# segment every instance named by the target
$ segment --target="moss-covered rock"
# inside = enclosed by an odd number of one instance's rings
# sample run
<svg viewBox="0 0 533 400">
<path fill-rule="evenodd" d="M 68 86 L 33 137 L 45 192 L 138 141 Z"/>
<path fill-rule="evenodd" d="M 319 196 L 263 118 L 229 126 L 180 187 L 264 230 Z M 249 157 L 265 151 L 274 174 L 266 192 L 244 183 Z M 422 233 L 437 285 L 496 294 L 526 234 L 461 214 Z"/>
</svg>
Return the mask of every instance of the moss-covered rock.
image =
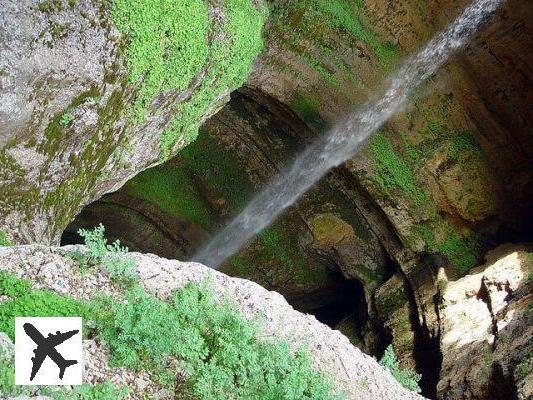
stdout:
<svg viewBox="0 0 533 400">
<path fill-rule="evenodd" d="M 10 106 L 1 110 L 0 155 L 2 197 L 0 201 L 1 226 L 17 243 L 57 242 L 62 231 L 85 204 L 118 187 L 126 180 L 148 166 L 164 160 L 195 139 L 199 126 L 227 100 L 227 95 L 246 80 L 255 57 L 262 48 L 261 30 L 267 13 L 264 3 L 250 0 L 204 1 L 198 0 L 176 4 L 170 1 L 103 1 L 70 2 L 59 0 L 54 2 L 8 2 L 2 10 L 6 34 L 0 42 L 2 54 L 1 67 L 7 83 L 2 90 L 2 103 Z M 21 26 L 31 27 L 22 31 Z"/>
</svg>

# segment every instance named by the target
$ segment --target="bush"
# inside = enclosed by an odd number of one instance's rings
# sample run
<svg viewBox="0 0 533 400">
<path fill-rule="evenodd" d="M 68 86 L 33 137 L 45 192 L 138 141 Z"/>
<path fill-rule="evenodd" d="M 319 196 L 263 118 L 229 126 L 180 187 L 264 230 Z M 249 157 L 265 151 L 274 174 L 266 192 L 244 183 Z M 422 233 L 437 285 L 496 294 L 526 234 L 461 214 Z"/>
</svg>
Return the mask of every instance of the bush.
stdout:
<svg viewBox="0 0 533 400">
<path fill-rule="evenodd" d="M 396 357 L 393 346 L 389 345 L 386 350 L 382 358 L 380 359 L 379 364 L 383 367 L 389 370 L 394 377 L 400 384 L 406 388 L 414 391 L 419 393 L 421 390 L 418 384 L 420 380 L 421 376 L 411 369 L 407 368 L 402 368 L 399 363 Z"/>
<path fill-rule="evenodd" d="M 0 329 L 14 339 L 14 316 L 82 316 L 85 324 L 84 332 L 95 333 L 106 341 L 111 351 L 110 363 L 115 366 L 125 366 L 133 370 L 144 370 L 150 373 L 151 378 L 176 393 L 178 399 L 226 400 L 331 400 L 339 398 L 334 394 L 332 382 L 322 374 L 312 368 L 309 355 L 306 350 L 291 351 L 287 342 L 276 338 L 270 340 L 260 339 L 261 330 L 258 322 L 249 321 L 228 301 L 217 303 L 208 285 L 191 284 L 175 291 L 167 302 L 147 293 L 138 285 L 127 290 L 122 302 L 103 295 L 91 301 L 79 300 L 45 290 L 32 290 L 29 282 L 6 273 L 0 275 L 0 294 L 7 294 L 10 298 L 0 304 Z M 54 392 L 52 397 L 60 399 L 120 399 L 123 391 L 110 386 L 85 386 L 71 392 Z M 11 368 L 4 368 L 9 362 L 0 358 L 0 391 L 14 393 Z"/>
<path fill-rule="evenodd" d="M 120 245 L 120 241 L 117 240 L 111 244 L 107 244 L 107 240 L 104 237 L 105 227 L 101 224 L 92 230 L 81 229 L 77 232 L 83 237 L 86 245 L 89 251 L 85 261 L 78 251 L 70 254 L 70 257 L 79 262 L 82 268 L 86 268 L 90 264 L 103 266 L 109 275 L 111 279 L 125 283 L 130 283 L 136 279 L 136 265 L 135 260 L 132 256 L 128 254 L 128 248 Z"/>
<path fill-rule="evenodd" d="M 217 304 L 207 286 L 201 287 L 195 284 L 190 284 L 174 293 L 170 302 L 163 301 L 137 288 L 127 291 L 124 302 L 119 303 L 109 299 L 100 299 L 96 306 L 97 312 L 96 322 L 102 337 L 110 345 L 113 366 L 125 366 L 134 370 L 143 369 L 149 370 L 168 386 L 182 388 L 182 395 L 204 400 L 233 399 L 320 400 L 335 399 L 330 382 L 321 374 L 313 370 L 307 352 L 302 350 L 292 353 L 287 342 L 278 340 L 270 341 L 259 340 L 259 324 L 247 320 L 228 302 Z M 166 368 L 168 359 L 178 359 L 185 374 L 185 379 L 179 375 L 175 376 Z"/>
</svg>

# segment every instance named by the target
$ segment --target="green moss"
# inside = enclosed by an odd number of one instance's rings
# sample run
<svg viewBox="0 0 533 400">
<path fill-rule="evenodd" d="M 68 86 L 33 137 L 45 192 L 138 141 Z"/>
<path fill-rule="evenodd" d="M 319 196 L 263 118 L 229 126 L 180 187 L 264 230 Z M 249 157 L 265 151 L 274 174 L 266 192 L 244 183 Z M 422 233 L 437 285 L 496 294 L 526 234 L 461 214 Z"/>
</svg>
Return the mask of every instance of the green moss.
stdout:
<svg viewBox="0 0 533 400">
<path fill-rule="evenodd" d="M 459 235 L 451 225 L 437 213 L 436 207 L 431 198 L 424 191 L 424 187 L 418 182 L 413 169 L 421 167 L 428 153 L 415 146 L 404 146 L 405 158 L 396 150 L 387 135 L 391 134 L 382 131 L 375 134 L 370 140 L 369 147 L 374 161 L 377 174 L 375 179 L 381 191 L 391 197 L 399 196 L 406 199 L 416 212 L 424 212 L 429 216 L 429 220 L 415 227 L 414 234 L 421 238 L 425 241 L 427 249 L 431 252 L 444 254 L 455 267 L 460 275 L 464 275 L 476 264 L 481 248 L 479 242 L 473 234 Z M 464 138 L 457 141 L 465 148 Z"/>
<path fill-rule="evenodd" d="M 394 66 L 399 58 L 398 51 L 392 43 L 385 42 L 376 35 L 368 18 L 366 9 L 363 1 L 348 2 L 343 0 L 303 0 L 272 6 L 272 15 L 276 33 L 280 33 L 290 48 L 304 56 L 304 61 L 334 86 L 338 86 L 338 78 L 324 66 L 329 63 L 336 65 L 339 70 L 345 73 L 347 78 L 356 81 L 359 86 L 360 81 L 341 60 L 337 60 L 328 49 L 333 45 L 326 42 L 328 37 L 340 33 L 367 44 L 374 53 L 385 70 L 390 71 Z M 310 55 L 306 42 L 313 43 L 318 50 L 322 52 L 319 60 Z"/>
<path fill-rule="evenodd" d="M 421 189 L 417 182 L 414 174 L 410 167 L 398 154 L 395 150 L 391 142 L 387 137 L 387 133 L 380 131 L 373 135 L 370 140 L 369 147 L 376 163 L 377 175 L 376 179 L 381 188 L 385 193 L 394 194 L 395 191 L 399 191 L 402 196 L 408 199 L 414 204 L 420 206 L 427 202 L 427 197 Z"/>
<path fill-rule="evenodd" d="M 152 204 L 168 214 L 178 217 L 185 218 L 201 226 L 205 229 L 211 225 L 210 211 L 197 191 L 192 181 L 190 176 L 184 168 L 171 164 L 164 164 L 159 166 L 145 170 L 127 183 L 125 189 L 129 195 L 146 201 Z"/>
<path fill-rule="evenodd" d="M 263 45 L 261 34 L 261 30 L 267 16 L 266 10 L 257 8 L 251 0 L 225 0 L 225 6 L 227 21 L 224 25 L 224 34 L 212 42 L 209 52 L 210 66 L 205 77 L 189 99 L 177 106 L 178 115 L 169 125 L 163 134 L 161 145 L 161 155 L 163 159 L 167 158 L 171 155 L 173 147 L 180 137 L 188 144 L 196 138 L 203 117 L 217 100 L 221 93 L 229 92 L 239 87 L 244 83 L 251 71 L 253 61 L 262 49 Z"/>
<path fill-rule="evenodd" d="M 466 274 L 476 263 L 478 259 L 481 247 L 479 242 L 476 237 L 472 234 L 465 236 L 459 236 L 449 224 L 444 220 L 440 219 L 435 222 L 417 226 L 416 229 L 424 240 L 429 251 L 446 255 L 449 261 L 456 267 L 458 272 L 461 276 Z M 438 239 L 436 233 L 444 238 Z"/>
<path fill-rule="evenodd" d="M 480 158 L 483 157 L 483 153 L 479 145 L 474 137 L 471 133 L 467 131 L 463 131 L 453 136 L 448 149 L 448 155 L 453 159 L 458 160 L 466 154 L 470 154 Z"/>
<path fill-rule="evenodd" d="M 62 114 L 60 120 L 59 119 L 59 123 L 62 127 L 66 127 L 71 124 L 74 119 L 74 115 L 71 113 L 67 112 L 67 113 Z"/>
<path fill-rule="evenodd" d="M 168 0 L 139 0 L 135 1 L 123 0 L 112 0 L 111 5 L 111 15 L 119 30 L 129 36 L 126 52 L 130 81 L 140 86 L 134 109 L 135 116 L 141 121 L 144 116 L 145 110 L 149 107 L 157 94 L 173 90 L 180 91 L 186 89 L 195 75 L 199 72 L 206 61 L 208 48 L 207 34 L 209 26 L 208 8 L 204 1 L 196 0 L 178 3 Z"/>
<path fill-rule="evenodd" d="M 196 0 L 177 3 L 171 0 L 146 0 L 142 1 L 112 0 L 111 16 L 120 30 L 130 36 L 126 52 L 130 81 L 140 87 L 132 112 L 134 122 L 141 122 L 149 110 L 156 96 L 171 90 L 181 92 L 193 84 L 193 80 L 205 68 L 206 74 L 188 99 L 177 105 L 176 116 L 167 126 L 161 137 L 161 156 L 164 160 L 170 156 L 176 143 L 188 143 L 194 140 L 203 117 L 221 93 L 235 89 L 245 81 L 251 70 L 252 62 L 262 48 L 261 29 L 265 19 L 265 13 L 255 7 L 251 0 L 224 0 L 226 20 L 224 26 L 225 34 L 211 35 L 214 39 L 209 43 L 210 25 L 207 3 L 201 0 Z"/>
<path fill-rule="evenodd" d="M 230 151 L 225 151 L 221 149 L 220 144 L 215 141 L 209 134 L 201 134 L 193 145 L 187 147 L 181 151 L 180 158 L 184 161 L 186 168 L 194 172 L 196 179 L 200 179 L 208 185 L 210 190 L 226 199 L 233 208 L 239 209 L 245 206 L 250 197 L 253 193 L 254 189 L 245 171 L 245 167 L 235 155 Z"/>
<path fill-rule="evenodd" d="M 6 233 L 1 230 L 0 231 L 0 247 L 4 246 L 12 246 L 13 244 L 7 237 Z"/>
<path fill-rule="evenodd" d="M 320 110 L 320 101 L 316 98 L 303 94 L 297 94 L 294 100 L 291 105 L 292 107 L 305 122 L 318 131 L 324 131 L 327 129 L 327 125 L 325 121 L 321 118 L 319 110 Z"/>
</svg>

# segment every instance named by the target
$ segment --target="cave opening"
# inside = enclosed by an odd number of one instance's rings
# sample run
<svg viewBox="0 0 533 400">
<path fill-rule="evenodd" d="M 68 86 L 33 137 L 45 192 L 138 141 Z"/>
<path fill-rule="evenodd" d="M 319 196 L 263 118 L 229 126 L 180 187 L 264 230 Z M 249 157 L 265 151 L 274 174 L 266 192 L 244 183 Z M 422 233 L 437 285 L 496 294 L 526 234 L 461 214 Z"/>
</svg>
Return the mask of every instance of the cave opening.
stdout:
<svg viewBox="0 0 533 400">
<path fill-rule="evenodd" d="M 257 90 L 246 87 L 232 93 L 230 102 L 202 126 L 198 139 L 173 158 L 158 166 L 142 172 L 117 191 L 106 195 L 85 207 L 62 234 L 61 245 L 84 243 L 78 232 L 79 228 L 90 229 L 101 223 L 105 226 L 107 241 L 118 240 L 132 251 L 155 254 L 166 258 L 186 260 L 243 205 L 256 190 L 271 177 L 309 141 L 316 136 L 316 126 L 310 127 L 288 106 Z M 281 218 L 281 222 L 261 233 L 255 241 L 240 253 L 223 272 L 254 280 L 268 288 L 280 291 L 294 308 L 313 315 L 320 321 L 333 328 L 342 326 L 352 333 L 353 339 L 361 339 L 368 316 L 367 305 L 363 285 L 359 280 L 346 278 L 339 272 L 316 260 L 313 254 L 305 254 L 309 246 L 309 229 L 306 219 L 319 213 L 341 210 L 346 219 L 359 226 L 358 217 L 350 214 L 352 206 L 339 193 L 324 185 L 315 190 Z M 251 264 L 259 270 L 265 264 L 263 275 L 258 276 L 235 267 L 239 262 Z M 323 281 L 310 284 L 305 274 L 321 276 Z M 271 258 L 279 258 L 278 264 L 288 265 L 277 265 Z M 292 272 L 292 276 L 282 276 L 286 272 Z"/>
<path fill-rule="evenodd" d="M 345 320 L 348 324 L 354 327 L 358 336 L 362 335 L 361 327 L 364 327 L 368 319 L 367 305 L 365 297 L 364 287 L 360 281 L 356 279 L 345 279 L 339 275 L 338 280 L 338 284 L 335 296 L 331 302 L 318 308 L 308 311 L 312 314 L 321 322 L 333 328 L 337 327 Z"/>
</svg>

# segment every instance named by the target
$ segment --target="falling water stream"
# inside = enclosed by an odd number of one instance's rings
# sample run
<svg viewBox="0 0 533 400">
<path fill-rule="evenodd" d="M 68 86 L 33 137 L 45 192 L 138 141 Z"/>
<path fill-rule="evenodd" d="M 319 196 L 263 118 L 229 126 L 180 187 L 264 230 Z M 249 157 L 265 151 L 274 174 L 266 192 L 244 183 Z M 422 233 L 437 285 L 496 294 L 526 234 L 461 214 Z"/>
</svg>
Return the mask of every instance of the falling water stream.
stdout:
<svg viewBox="0 0 533 400">
<path fill-rule="evenodd" d="M 391 78 L 390 84 L 379 100 L 368 102 L 352 115 L 341 120 L 328 132 L 319 138 L 307 148 L 285 169 L 268 184 L 260 193 L 255 196 L 242 212 L 238 215 L 203 248 L 192 259 L 215 268 L 236 252 L 251 238 L 271 223 L 281 213 L 290 206 L 331 169 L 349 159 L 360 149 L 363 142 L 392 116 L 405 106 L 409 93 L 431 75 L 458 49 L 465 44 L 468 39 L 488 18 L 498 7 L 503 0 L 475 0 L 462 13 L 458 18 L 437 35 L 418 53 L 408 59 Z"/>
</svg>

